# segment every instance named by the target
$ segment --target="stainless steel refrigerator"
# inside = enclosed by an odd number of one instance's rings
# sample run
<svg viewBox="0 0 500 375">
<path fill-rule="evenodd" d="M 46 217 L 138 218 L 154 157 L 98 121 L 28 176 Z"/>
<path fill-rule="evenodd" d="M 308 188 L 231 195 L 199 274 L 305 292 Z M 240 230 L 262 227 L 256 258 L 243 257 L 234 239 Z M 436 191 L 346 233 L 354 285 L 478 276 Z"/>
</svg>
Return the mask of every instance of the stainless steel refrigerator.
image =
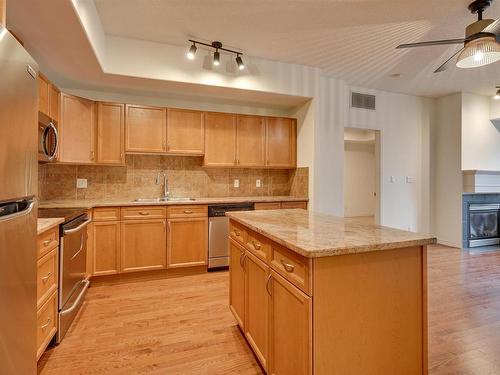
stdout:
<svg viewBox="0 0 500 375">
<path fill-rule="evenodd" d="M 36 373 L 36 270 L 37 203 L 36 199 L 37 183 L 37 99 L 37 64 L 11 34 L 0 25 L 0 375 L 31 375 Z"/>
</svg>

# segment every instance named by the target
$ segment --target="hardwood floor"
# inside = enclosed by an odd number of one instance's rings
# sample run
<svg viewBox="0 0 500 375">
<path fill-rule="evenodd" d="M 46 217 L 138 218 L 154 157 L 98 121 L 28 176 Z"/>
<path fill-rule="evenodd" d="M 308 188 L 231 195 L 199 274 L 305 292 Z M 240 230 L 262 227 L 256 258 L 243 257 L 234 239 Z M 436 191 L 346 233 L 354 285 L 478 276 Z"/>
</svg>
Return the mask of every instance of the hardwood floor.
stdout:
<svg viewBox="0 0 500 375">
<path fill-rule="evenodd" d="M 62 344 L 44 354 L 39 363 L 39 375 L 116 374 L 263 374 L 238 329 L 228 307 L 228 273 L 220 272 L 166 279 L 93 286 L 89 291 L 85 305 Z M 437 246 L 429 248 L 429 372 L 433 375 L 457 374 L 472 375 L 500 374 L 500 251 L 466 251 Z"/>
</svg>

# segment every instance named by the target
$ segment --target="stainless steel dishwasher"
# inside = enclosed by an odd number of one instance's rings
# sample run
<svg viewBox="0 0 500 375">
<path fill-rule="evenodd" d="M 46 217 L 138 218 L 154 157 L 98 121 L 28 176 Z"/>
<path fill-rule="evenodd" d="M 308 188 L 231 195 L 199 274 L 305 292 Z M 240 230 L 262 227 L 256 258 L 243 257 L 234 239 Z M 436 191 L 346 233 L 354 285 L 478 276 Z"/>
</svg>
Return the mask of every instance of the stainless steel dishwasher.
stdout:
<svg viewBox="0 0 500 375">
<path fill-rule="evenodd" d="M 240 204 L 228 204 L 212 205 L 208 207 L 209 225 L 209 245 L 208 270 L 228 268 L 229 264 L 229 251 L 228 247 L 229 225 L 229 220 L 225 215 L 226 212 L 231 211 L 245 211 L 254 210 L 254 203 L 242 203 Z"/>
</svg>

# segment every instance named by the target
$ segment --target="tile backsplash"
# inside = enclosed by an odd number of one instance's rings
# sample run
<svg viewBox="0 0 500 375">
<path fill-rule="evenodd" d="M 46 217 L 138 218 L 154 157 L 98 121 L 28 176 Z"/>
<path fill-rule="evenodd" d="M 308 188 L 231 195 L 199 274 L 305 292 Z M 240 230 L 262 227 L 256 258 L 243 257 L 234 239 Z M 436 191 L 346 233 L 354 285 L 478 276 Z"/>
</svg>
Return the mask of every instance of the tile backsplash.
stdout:
<svg viewBox="0 0 500 375">
<path fill-rule="evenodd" d="M 202 157 L 144 155 L 126 155 L 126 166 L 106 166 L 47 164 L 39 164 L 39 200 L 111 199 L 127 199 L 160 197 L 163 191 L 162 180 L 160 185 L 155 185 L 155 177 L 160 170 L 165 170 L 169 183 L 169 191 L 172 196 L 198 197 L 249 196 L 269 196 L 290 195 L 300 197 L 308 197 L 308 168 L 299 168 L 292 170 L 239 169 L 233 168 L 202 168 Z M 76 178 L 87 179 L 87 188 L 76 188 Z M 234 179 L 239 179 L 239 188 L 233 188 Z M 261 179 L 261 187 L 256 187 L 256 179 Z"/>
</svg>

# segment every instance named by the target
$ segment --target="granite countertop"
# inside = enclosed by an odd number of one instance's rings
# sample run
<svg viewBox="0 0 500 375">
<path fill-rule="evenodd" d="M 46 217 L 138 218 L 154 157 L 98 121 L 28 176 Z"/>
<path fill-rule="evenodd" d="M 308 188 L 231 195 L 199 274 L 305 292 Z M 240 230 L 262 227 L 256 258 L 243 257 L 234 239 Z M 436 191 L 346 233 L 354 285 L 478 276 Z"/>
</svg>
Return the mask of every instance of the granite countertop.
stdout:
<svg viewBox="0 0 500 375">
<path fill-rule="evenodd" d="M 264 196 L 260 197 L 226 197 L 196 198 L 193 200 L 186 201 L 140 202 L 134 202 L 133 199 L 129 200 L 54 200 L 41 201 L 39 204 L 39 208 L 72 208 L 77 207 L 86 208 L 101 207 L 124 206 L 136 206 L 140 205 L 144 206 L 159 205 L 185 205 L 208 204 L 240 203 L 253 202 L 270 202 L 293 201 L 308 201 L 308 198 L 301 197 L 281 196 Z"/>
<path fill-rule="evenodd" d="M 288 209 L 284 210 L 228 212 L 227 216 L 236 221 L 305 257 L 312 258 L 359 253 L 425 245 L 436 243 L 436 239 L 432 236 L 405 231 L 368 223 L 354 218 L 344 218 L 297 209 Z"/>
<path fill-rule="evenodd" d="M 37 219 L 37 231 L 38 235 L 39 235 L 52 228 L 64 222 L 64 218 L 41 218 Z"/>
</svg>

